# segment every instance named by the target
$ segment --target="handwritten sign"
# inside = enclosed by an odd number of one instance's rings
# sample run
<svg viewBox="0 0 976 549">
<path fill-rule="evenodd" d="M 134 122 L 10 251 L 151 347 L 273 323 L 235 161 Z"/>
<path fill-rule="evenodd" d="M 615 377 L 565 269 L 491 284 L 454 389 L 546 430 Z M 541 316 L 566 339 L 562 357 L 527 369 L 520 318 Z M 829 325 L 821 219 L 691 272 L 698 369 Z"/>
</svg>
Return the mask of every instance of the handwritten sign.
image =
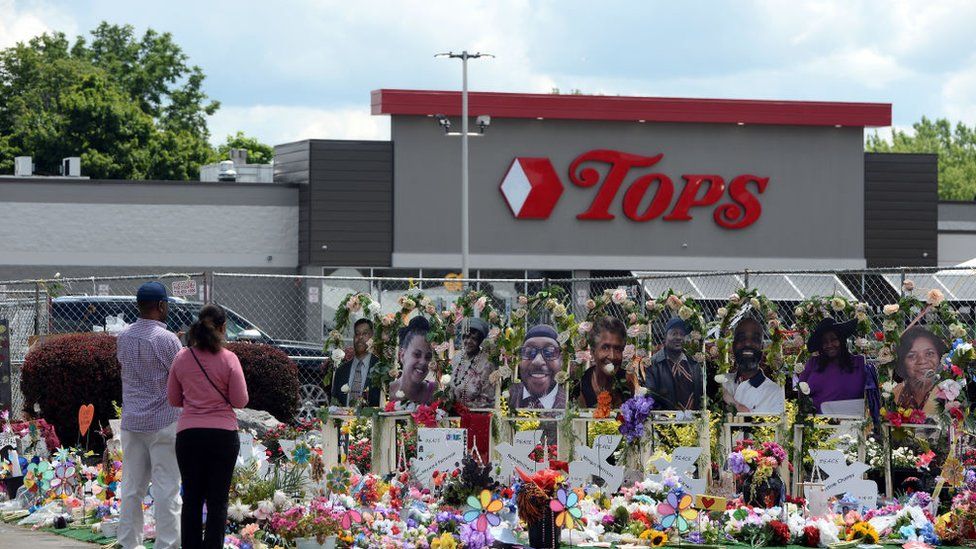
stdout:
<svg viewBox="0 0 976 549">
<path fill-rule="evenodd" d="M 186 280 L 179 280 L 173 281 L 171 285 L 172 291 L 172 295 L 175 297 L 184 297 L 195 296 L 197 293 L 197 285 L 195 280 L 190 279 Z"/>
<path fill-rule="evenodd" d="M 810 450 L 810 454 L 813 458 L 815 466 L 819 467 L 828 476 L 824 482 L 823 491 L 828 496 L 837 496 L 849 494 L 856 498 L 861 506 L 873 510 L 877 504 L 878 495 L 876 483 L 862 478 L 863 474 L 871 468 L 867 465 L 861 462 L 848 463 L 845 455 L 840 450 Z"/>
<path fill-rule="evenodd" d="M 663 472 L 669 468 L 673 469 L 678 476 L 685 490 L 693 494 L 706 492 L 706 480 L 698 479 L 693 476 L 698 458 L 702 451 L 699 447 L 677 447 L 671 455 L 651 460 L 651 464 L 656 468 L 659 474 L 649 475 L 649 479 L 659 482 L 663 482 Z"/>
<path fill-rule="evenodd" d="M 85 436 L 87 433 L 94 417 L 94 406 L 90 404 L 80 406 L 78 414 L 79 431 L 81 436 Z"/>
<path fill-rule="evenodd" d="M 459 468 L 466 449 L 466 429 L 446 428 L 418 428 L 417 435 L 417 456 L 412 462 L 411 466 L 414 478 L 427 487 L 433 487 L 433 471 L 449 471 Z"/>
<path fill-rule="evenodd" d="M 546 468 L 548 464 L 543 465 L 532 460 L 529 456 L 542 439 L 543 430 L 532 430 L 515 432 L 512 444 L 505 443 L 497 444 L 495 448 L 500 457 L 500 479 L 508 479 L 513 475 L 515 466 L 528 473 L 534 473 L 540 468 Z"/>
<path fill-rule="evenodd" d="M 11 431 L 2 431 L 0 434 L 0 451 L 1 451 L 7 448 L 11 448 L 16 451 L 18 448 L 19 437 Z"/>
<path fill-rule="evenodd" d="M 622 437 L 618 435 L 599 435 L 595 440 L 592 448 L 582 445 L 576 445 L 575 452 L 577 459 L 569 464 L 569 483 L 574 486 L 589 486 L 592 482 L 594 476 L 602 480 L 604 493 L 611 494 L 615 493 L 623 482 L 625 470 L 624 468 L 609 464 L 607 460 L 613 455 Z"/>
<path fill-rule="evenodd" d="M 727 499 L 723 497 L 708 495 L 695 495 L 695 508 L 708 511 L 725 512 L 727 505 Z"/>
</svg>

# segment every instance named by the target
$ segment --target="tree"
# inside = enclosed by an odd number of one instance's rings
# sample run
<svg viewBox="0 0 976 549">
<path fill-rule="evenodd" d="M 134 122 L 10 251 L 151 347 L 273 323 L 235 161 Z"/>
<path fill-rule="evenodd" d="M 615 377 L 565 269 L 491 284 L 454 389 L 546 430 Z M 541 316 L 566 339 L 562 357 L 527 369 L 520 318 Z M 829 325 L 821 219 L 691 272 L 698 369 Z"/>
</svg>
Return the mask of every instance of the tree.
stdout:
<svg viewBox="0 0 976 549">
<path fill-rule="evenodd" d="M 0 170 L 10 173 L 15 155 L 32 155 L 40 173 L 56 174 L 62 157 L 80 155 L 84 174 L 96 178 L 123 179 L 196 179 L 200 165 L 213 160 L 206 120 L 220 106 L 202 91 L 204 76 L 199 67 L 187 65 L 188 59 L 169 34 L 149 30 L 139 39 L 131 27 L 101 23 L 91 34 L 90 43 L 80 36 L 71 45 L 63 33 L 45 34 L 0 51 Z"/>
<path fill-rule="evenodd" d="M 971 128 L 960 122 L 954 128 L 947 119 L 941 118 L 933 121 L 924 117 L 913 125 L 914 135 L 895 129 L 890 143 L 876 134 L 867 136 L 866 151 L 873 152 L 931 153 L 938 154 L 938 163 L 939 197 L 943 200 L 957 200 L 972 201 L 976 195 L 976 126 Z"/>
<path fill-rule="evenodd" d="M 229 159 L 230 149 L 242 149 L 246 150 L 248 154 L 247 158 L 249 164 L 270 164 L 274 157 L 274 150 L 272 146 L 262 143 L 255 138 L 246 136 L 243 131 L 238 131 L 234 136 L 228 135 L 225 143 L 219 146 L 217 150 L 218 159 L 221 160 Z"/>
</svg>

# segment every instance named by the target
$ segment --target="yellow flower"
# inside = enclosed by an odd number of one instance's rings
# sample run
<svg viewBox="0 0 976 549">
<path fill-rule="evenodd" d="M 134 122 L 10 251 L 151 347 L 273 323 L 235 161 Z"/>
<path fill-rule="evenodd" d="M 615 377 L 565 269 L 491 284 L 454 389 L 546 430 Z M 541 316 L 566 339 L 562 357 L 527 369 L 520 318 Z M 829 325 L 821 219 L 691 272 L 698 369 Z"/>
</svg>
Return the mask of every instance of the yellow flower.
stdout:
<svg viewBox="0 0 976 549">
<path fill-rule="evenodd" d="M 748 448 L 741 451 L 741 453 L 744 460 L 748 463 L 752 463 L 759 455 L 758 451 Z"/>
<path fill-rule="evenodd" d="M 641 539 L 649 540 L 652 547 L 662 547 L 668 540 L 668 536 L 664 532 L 653 529 L 648 529 L 641 533 L 640 538 Z"/>
<path fill-rule="evenodd" d="M 457 543 L 455 539 L 451 534 L 447 533 L 443 533 L 440 537 L 433 540 L 431 544 L 431 549 L 457 549 Z"/>
<path fill-rule="evenodd" d="M 878 542 L 879 536 L 875 528 L 867 522 L 862 521 L 856 523 L 852 526 L 847 538 L 850 540 L 860 540 L 865 544 L 874 544 Z"/>
</svg>

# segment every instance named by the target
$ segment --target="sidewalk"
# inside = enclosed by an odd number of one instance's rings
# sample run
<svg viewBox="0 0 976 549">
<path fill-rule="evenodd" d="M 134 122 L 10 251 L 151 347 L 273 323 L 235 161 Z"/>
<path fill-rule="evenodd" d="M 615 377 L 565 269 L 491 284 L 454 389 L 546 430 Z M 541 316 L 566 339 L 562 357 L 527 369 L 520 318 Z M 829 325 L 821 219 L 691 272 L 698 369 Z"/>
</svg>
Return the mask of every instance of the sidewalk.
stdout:
<svg viewBox="0 0 976 549">
<path fill-rule="evenodd" d="M 66 537 L 39 531 L 33 531 L 27 528 L 0 522 L 0 549 L 20 549 L 24 548 L 39 549 L 70 549 L 79 548 L 98 549 L 97 545 L 76 541 Z"/>
</svg>

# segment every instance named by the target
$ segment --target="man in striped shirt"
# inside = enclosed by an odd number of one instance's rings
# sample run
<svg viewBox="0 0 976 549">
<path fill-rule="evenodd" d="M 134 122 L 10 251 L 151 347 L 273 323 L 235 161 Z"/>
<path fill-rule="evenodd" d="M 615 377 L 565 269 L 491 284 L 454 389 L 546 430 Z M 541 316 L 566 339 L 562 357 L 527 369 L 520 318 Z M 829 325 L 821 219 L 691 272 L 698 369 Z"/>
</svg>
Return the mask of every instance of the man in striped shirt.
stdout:
<svg viewBox="0 0 976 549">
<path fill-rule="evenodd" d="M 168 296 L 164 285 L 156 281 L 143 284 L 138 290 L 136 297 L 140 318 L 121 332 L 117 339 L 117 354 L 121 369 L 123 392 L 121 435 L 124 463 L 122 480 L 118 539 L 123 549 L 133 549 L 142 545 L 144 524 L 142 502 L 151 481 L 154 514 L 156 521 L 156 549 L 178 548 L 180 544 L 180 521 L 181 501 L 179 493 L 181 479 L 175 452 L 176 422 L 180 411 L 170 406 L 167 400 L 167 379 L 174 357 L 182 346 L 178 337 L 167 329 L 165 322 L 168 314 Z"/>
</svg>

